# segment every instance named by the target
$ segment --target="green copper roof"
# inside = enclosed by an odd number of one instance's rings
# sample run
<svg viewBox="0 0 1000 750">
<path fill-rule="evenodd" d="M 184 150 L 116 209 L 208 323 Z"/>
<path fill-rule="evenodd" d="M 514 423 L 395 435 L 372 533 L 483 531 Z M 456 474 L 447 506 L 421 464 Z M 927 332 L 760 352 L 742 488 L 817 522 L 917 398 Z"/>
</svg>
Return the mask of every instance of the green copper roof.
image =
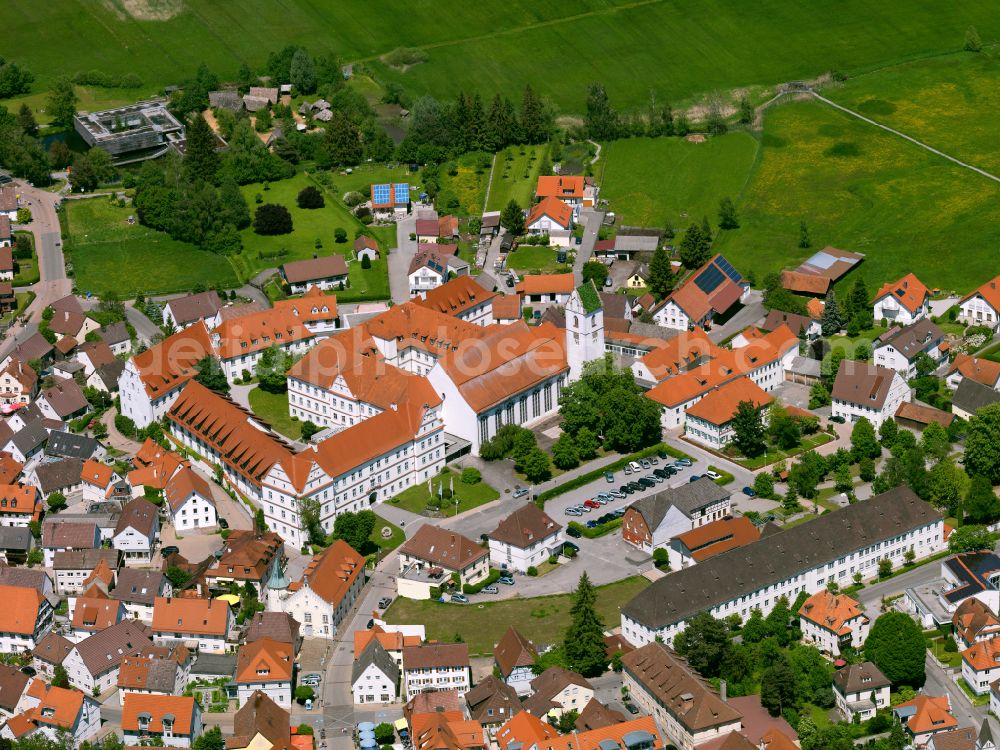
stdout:
<svg viewBox="0 0 1000 750">
<path fill-rule="evenodd" d="M 599 295 L 591 280 L 576 289 L 580 297 L 585 310 L 589 314 L 601 309 L 602 305 Z"/>
</svg>

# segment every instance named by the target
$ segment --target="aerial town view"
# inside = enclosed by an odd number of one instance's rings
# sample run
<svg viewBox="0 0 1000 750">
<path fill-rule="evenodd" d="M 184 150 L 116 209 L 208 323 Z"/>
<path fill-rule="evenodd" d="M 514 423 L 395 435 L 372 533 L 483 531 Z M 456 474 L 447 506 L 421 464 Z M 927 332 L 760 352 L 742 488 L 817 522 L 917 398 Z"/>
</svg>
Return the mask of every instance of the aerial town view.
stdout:
<svg viewBox="0 0 1000 750">
<path fill-rule="evenodd" d="M 4 3 L 0 44 L 0 750 L 1000 750 L 1000 62 L 1000 0 L 807 3 L 790 0 L 582 0 L 576 4 L 442 0 L 48 0 Z"/>
</svg>

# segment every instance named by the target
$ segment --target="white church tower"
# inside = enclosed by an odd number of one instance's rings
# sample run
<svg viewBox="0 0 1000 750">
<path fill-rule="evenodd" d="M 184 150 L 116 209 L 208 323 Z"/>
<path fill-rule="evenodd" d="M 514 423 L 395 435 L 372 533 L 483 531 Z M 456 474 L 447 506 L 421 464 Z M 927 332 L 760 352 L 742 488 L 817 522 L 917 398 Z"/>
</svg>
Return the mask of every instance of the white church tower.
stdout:
<svg viewBox="0 0 1000 750">
<path fill-rule="evenodd" d="M 605 357 L 605 347 L 603 311 L 600 297 L 592 280 L 573 290 L 565 307 L 566 331 L 566 348 L 570 383 L 581 378 L 584 363 Z"/>
</svg>

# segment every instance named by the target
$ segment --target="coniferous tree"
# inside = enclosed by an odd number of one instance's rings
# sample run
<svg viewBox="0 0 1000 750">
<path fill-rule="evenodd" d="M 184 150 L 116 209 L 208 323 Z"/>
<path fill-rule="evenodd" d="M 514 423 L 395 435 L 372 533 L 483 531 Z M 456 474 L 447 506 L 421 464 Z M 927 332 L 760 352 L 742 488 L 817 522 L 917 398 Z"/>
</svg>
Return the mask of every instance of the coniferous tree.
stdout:
<svg viewBox="0 0 1000 750">
<path fill-rule="evenodd" d="M 26 103 L 22 103 L 19 109 L 16 117 L 16 121 L 18 125 L 24 132 L 27 136 L 35 137 L 38 132 L 38 126 L 31 109 Z"/>
<path fill-rule="evenodd" d="M 590 85 L 586 102 L 586 113 L 584 119 L 584 126 L 589 136 L 596 140 L 612 140 L 619 137 L 621 126 L 619 113 L 611 105 L 606 90 L 602 84 L 595 82 Z"/>
<path fill-rule="evenodd" d="M 806 224 L 805 220 L 801 220 L 799 230 L 799 248 L 809 248 L 811 245 L 811 241 L 807 224 Z"/>
<path fill-rule="evenodd" d="M 47 110 L 53 122 L 58 125 L 68 127 L 72 125 L 77 106 L 77 99 L 72 82 L 68 77 L 62 76 L 55 81 L 48 99 Z"/>
<path fill-rule="evenodd" d="M 537 144 L 545 142 L 549 136 L 549 123 L 544 104 L 534 91 L 530 85 L 526 85 L 522 100 L 520 117 L 521 133 L 524 142 L 530 144 Z"/>
<path fill-rule="evenodd" d="M 858 327 L 862 329 L 870 328 L 873 324 L 873 311 L 867 288 L 863 276 L 858 276 L 855 280 L 850 292 L 848 300 L 848 307 L 851 319 L 855 321 Z"/>
<path fill-rule="evenodd" d="M 571 610 L 571 623 L 565 634 L 564 651 L 570 668 L 586 677 L 595 677 L 603 673 L 608 661 L 606 656 L 604 642 L 604 625 L 596 609 L 596 592 L 585 571 L 580 578 Z"/>
<path fill-rule="evenodd" d="M 220 160 L 216 147 L 216 138 L 207 122 L 201 113 L 197 113 L 192 117 L 186 132 L 186 145 L 183 163 L 185 176 L 192 182 L 200 180 L 210 184 L 215 182 L 219 168 Z"/>
<path fill-rule="evenodd" d="M 719 210 L 719 228 L 725 230 L 738 228 L 740 226 L 735 206 L 731 198 L 727 196 L 721 199 Z"/>
<path fill-rule="evenodd" d="M 523 234 L 525 230 L 524 221 L 524 215 L 521 208 L 514 199 L 511 199 L 501 212 L 500 221 L 501 225 L 509 231 L 514 236 L 519 236 Z"/>
<path fill-rule="evenodd" d="M 697 224 L 691 224 L 686 231 L 680 245 L 680 259 L 684 266 L 690 269 L 698 268 L 709 260 L 710 246 L 710 238 L 705 235 L 702 227 Z"/>
<path fill-rule="evenodd" d="M 841 330 L 844 326 L 845 322 L 832 287 L 826 296 L 823 313 L 820 321 L 823 336 L 832 336 Z"/>
<path fill-rule="evenodd" d="M 669 255 L 665 247 L 660 246 L 655 252 L 649 266 L 650 277 L 649 282 L 652 294 L 659 300 L 664 299 L 672 290 L 674 282 L 674 276 Z"/>
</svg>

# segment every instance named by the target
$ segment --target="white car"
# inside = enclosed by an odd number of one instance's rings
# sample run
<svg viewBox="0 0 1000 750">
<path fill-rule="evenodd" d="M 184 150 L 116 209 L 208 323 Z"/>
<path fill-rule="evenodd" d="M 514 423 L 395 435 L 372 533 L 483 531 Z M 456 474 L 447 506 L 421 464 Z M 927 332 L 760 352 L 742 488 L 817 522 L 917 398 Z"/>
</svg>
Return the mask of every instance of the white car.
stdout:
<svg viewBox="0 0 1000 750">
<path fill-rule="evenodd" d="M 717 480 L 721 478 L 721 474 L 718 473 L 712 470 L 706 470 L 704 475 L 713 480 Z"/>
</svg>

